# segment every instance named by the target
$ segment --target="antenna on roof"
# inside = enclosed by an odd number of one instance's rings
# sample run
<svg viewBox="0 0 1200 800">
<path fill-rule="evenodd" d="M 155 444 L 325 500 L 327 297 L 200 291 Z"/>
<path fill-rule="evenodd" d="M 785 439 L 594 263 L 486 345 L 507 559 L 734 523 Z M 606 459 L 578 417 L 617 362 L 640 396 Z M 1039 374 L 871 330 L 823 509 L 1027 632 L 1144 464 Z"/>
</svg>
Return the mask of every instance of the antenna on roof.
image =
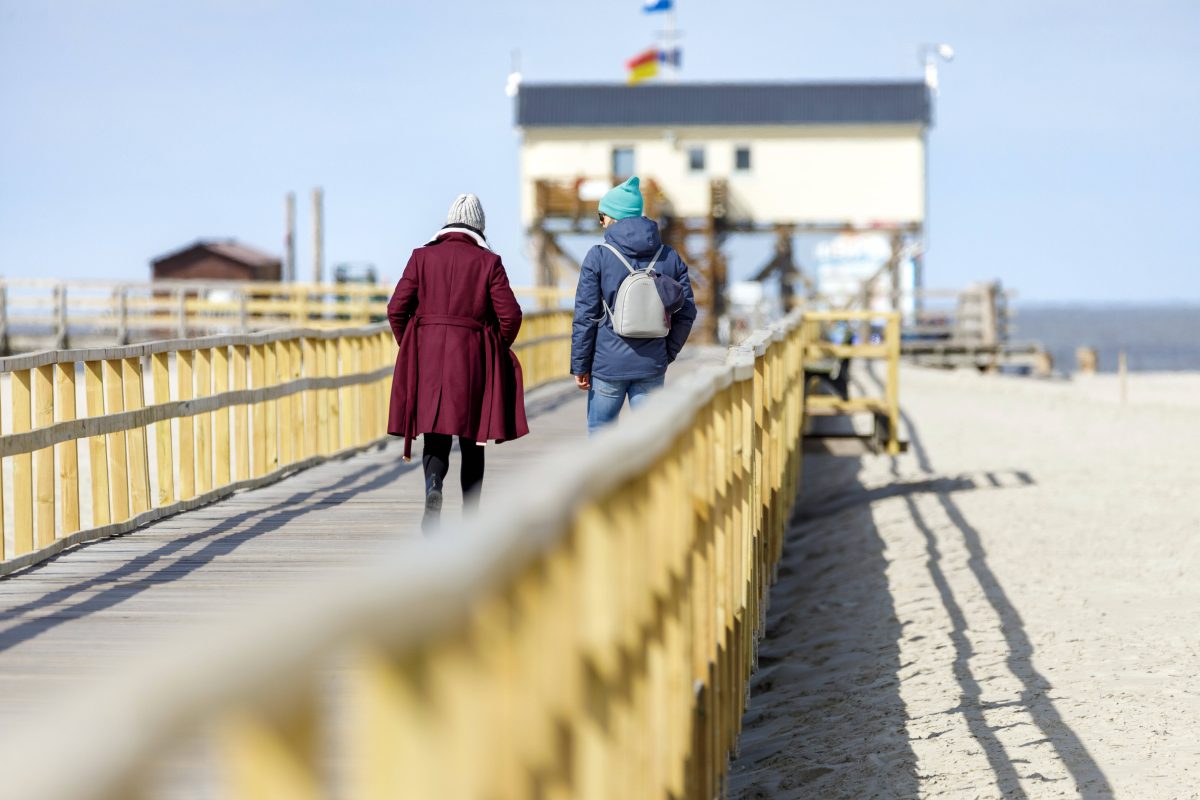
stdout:
<svg viewBox="0 0 1200 800">
<path fill-rule="evenodd" d="M 919 46 L 918 50 L 919 62 L 924 66 L 925 83 L 936 97 L 938 89 L 938 79 L 937 62 L 939 58 L 948 63 L 954 60 L 955 52 L 951 45 L 944 43 L 927 43 Z"/>
<path fill-rule="evenodd" d="M 505 90 L 506 96 L 512 98 L 517 96 L 522 79 L 522 75 L 520 69 L 520 50 L 515 48 L 512 52 L 511 63 L 511 70 L 507 78 Z"/>
</svg>

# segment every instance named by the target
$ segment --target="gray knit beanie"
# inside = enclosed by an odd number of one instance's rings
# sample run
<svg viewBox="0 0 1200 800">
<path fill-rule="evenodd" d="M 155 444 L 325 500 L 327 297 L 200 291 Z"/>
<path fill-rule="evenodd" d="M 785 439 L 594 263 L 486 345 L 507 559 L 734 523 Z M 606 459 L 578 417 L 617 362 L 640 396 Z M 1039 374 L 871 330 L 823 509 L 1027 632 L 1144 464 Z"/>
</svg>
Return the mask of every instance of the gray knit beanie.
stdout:
<svg viewBox="0 0 1200 800">
<path fill-rule="evenodd" d="M 459 195 L 449 208 L 446 224 L 464 224 L 483 233 L 485 226 L 485 216 L 480 201 L 476 195 L 468 193 Z"/>
</svg>

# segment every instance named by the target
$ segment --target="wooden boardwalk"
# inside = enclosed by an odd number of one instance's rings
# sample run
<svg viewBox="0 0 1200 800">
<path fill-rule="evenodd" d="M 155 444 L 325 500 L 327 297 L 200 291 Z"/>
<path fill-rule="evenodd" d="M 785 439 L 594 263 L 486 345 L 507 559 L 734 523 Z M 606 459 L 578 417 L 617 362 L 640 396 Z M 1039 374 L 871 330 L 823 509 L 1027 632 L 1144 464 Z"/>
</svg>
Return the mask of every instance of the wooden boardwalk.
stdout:
<svg viewBox="0 0 1200 800">
<path fill-rule="evenodd" d="M 125 535 L 76 548 L 24 572 L 0 580 L 0 726 L 25 713 L 35 713 L 68 684 L 103 675 L 161 637 L 179 635 L 179 629 L 234 614 L 282 587 L 359 562 L 407 537 L 418 543 L 424 496 L 418 442 L 413 463 L 402 462 L 399 440 L 364 454 L 319 465 L 270 486 L 237 494 L 221 502 L 172 517 Z M 585 396 L 571 384 L 559 383 L 530 392 L 527 401 L 532 434 L 516 442 L 487 448 L 488 474 L 483 495 L 505 492 L 506 477 L 565 441 L 585 439 Z M 460 514 L 456 455 L 452 461 L 445 515 L 451 519 Z"/>
<path fill-rule="evenodd" d="M 413 463 L 403 463 L 399 439 L 364 454 L 316 466 L 270 486 L 239 493 L 217 503 L 171 517 L 124 535 L 77 547 L 28 570 L 0 580 L 0 726 L 46 707 L 69 684 L 103 677 L 161 639 L 180 635 L 180 629 L 235 615 L 285 587 L 355 565 L 406 538 L 419 547 L 424 494 L 418 442 Z M 586 397 L 569 382 L 560 382 L 531 391 L 526 398 L 532 434 L 516 442 L 488 447 L 483 506 L 485 514 L 488 498 L 520 490 L 521 469 L 552 449 L 586 440 Z M 696 347 L 670 371 L 672 377 L 724 357 L 723 349 Z M 451 521 L 461 513 L 456 454 L 452 459 L 444 516 Z"/>
</svg>

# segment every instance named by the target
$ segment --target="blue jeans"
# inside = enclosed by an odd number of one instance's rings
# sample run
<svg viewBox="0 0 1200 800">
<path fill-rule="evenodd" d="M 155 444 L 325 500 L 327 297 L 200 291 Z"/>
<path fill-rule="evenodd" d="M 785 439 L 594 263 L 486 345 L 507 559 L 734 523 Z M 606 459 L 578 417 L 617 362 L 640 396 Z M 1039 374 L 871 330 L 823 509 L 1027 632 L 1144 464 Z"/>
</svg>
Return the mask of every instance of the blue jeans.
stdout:
<svg viewBox="0 0 1200 800">
<path fill-rule="evenodd" d="M 662 387 L 666 376 L 660 375 L 654 377 L 632 380 L 608 381 L 592 376 L 588 397 L 587 421 L 589 435 L 616 420 L 628 395 L 630 408 L 636 408 L 646 400 L 651 392 Z"/>
</svg>

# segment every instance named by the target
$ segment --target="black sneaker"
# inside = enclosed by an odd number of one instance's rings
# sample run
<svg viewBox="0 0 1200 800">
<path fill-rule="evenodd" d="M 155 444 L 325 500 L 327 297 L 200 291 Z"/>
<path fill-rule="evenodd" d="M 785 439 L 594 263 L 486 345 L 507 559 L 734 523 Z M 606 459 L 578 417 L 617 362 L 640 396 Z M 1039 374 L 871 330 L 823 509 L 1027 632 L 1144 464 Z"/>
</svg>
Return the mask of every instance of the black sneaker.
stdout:
<svg viewBox="0 0 1200 800">
<path fill-rule="evenodd" d="M 429 531 L 435 528 L 440 520 L 440 516 L 443 500 L 443 496 L 440 489 L 434 488 L 428 491 L 426 495 L 424 516 L 422 522 L 422 530 Z"/>
</svg>

